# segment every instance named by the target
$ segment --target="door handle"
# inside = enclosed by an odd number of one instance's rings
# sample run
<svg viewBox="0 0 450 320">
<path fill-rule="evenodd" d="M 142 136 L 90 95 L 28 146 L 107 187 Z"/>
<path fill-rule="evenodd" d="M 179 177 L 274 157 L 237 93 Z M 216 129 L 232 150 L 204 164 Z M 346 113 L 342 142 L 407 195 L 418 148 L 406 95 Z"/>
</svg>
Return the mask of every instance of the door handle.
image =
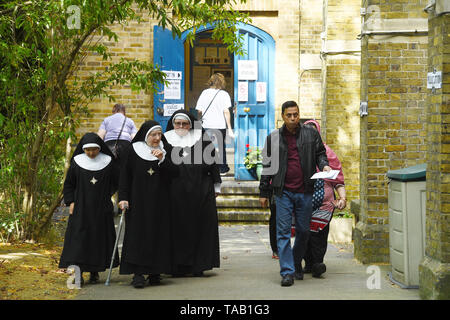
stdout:
<svg viewBox="0 0 450 320">
<path fill-rule="evenodd" d="M 158 114 L 158 115 L 163 116 L 164 112 L 163 108 L 159 107 L 157 107 L 157 110 L 156 110 Z"/>
<path fill-rule="evenodd" d="M 250 107 L 244 107 L 243 110 L 245 112 L 249 112 L 250 111 Z"/>
</svg>

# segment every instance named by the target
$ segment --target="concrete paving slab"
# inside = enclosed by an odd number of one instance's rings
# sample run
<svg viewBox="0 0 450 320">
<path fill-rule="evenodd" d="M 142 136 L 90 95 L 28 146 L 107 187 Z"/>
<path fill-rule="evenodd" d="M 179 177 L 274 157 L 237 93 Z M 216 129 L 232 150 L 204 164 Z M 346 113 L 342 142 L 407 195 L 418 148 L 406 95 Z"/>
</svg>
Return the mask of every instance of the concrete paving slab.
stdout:
<svg viewBox="0 0 450 320">
<path fill-rule="evenodd" d="M 388 274 L 390 270 L 388 265 L 376 266 L 361 265 L 353 257 L 352 246 L 329 244 L 325 262 L 327 266 L 327 271 L 321 279 L 313 278 L 310 274 L 306 274 L 303 280 L 296 280 L 292 287 L 280 287 L 279 262 L 271 258 L 268 229 L 268 225 L 224 225 L 219 228 L 220 235 L 221 267 L 206 272 L 204 277 L 194 277 L 174 278 L 168 275 L 164 275 L 161 285 L 135 289 L 130 284 L 132 276 L 118 275 L 118 267 L 113 271 L 110 286 L 103 285 L 108 272 L 100 273 L 100 283 L 93 285 L 87 284 L 81 289 L 77 299 L 84 300 L 240 300 L 400 300 L 419 300 L 419 289 L 403 289 L 389 281 Z M 374 273 L 371 268 L 380 274 Z"/>
<path fill-rule="evenodd" d="M 29 255 L 40 256 L 44 257 L 44 255 L 38 253 L 30 252 L 20 252 L 16 253 L 12 253 L 4 254 L 0 255 L 0 260 L 2 259 L 11 260 L 15 260 L 20 259 L 24 257 Z"/>
</svg>

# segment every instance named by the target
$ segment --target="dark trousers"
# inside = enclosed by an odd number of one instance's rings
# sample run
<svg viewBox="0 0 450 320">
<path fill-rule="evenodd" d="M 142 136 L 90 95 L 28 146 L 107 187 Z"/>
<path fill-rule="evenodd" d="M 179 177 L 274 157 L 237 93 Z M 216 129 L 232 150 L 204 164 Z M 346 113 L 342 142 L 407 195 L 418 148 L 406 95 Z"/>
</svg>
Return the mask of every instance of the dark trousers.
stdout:
<svg viewBox="0 0 450 320">
<path fill-rule="evenodd" d="M 126 149 L 131 143 L 127 140 L 120 140 L 119 138 L 118 142 L 116 139 L 114 140 L 109 140 L 105 142 L 105 143 L 111 151 L 113 150 L 115 145 L 116 145 L 116 141 L 117 141 L 117 160 L 119 164 L 119 171 L 122 166 L 124 155 Z M 118 202 L 118 193 L 117 191 L 114 195 L 114 213 L 117 214 L 119 213 Z M 117 174 L 120 175 L 120 173 Z"/>
<path fill-rule="evenodd" d="M 304 258 L 306 267 L 312 267 L 313 264 L 318 263 L 323 263 L 324 257 L 326 253 L 327 249 L 328 242 L 329 226 L 329 222 L 326 227 L 322 230 L 318 232 L 310 232 L 310 235 L 305 256 Z"/>
<path fill-rule="evenodd" d="M 111 152 L 112 151 L 117 141 L 117 157 L 119 161 L 119 164 L 121 164 L 123 156 L 124 153 L 126 149 L 130 144 L 131 143 L 127 140 L 118 140 L 118 142 L 115 138 L 115 140 L 109 140 L 104 143 L 110 148 Z"/>
<path fill-rule="evenodd" d="M 269 222 L 269 233 L 270 245 L 273 253 L 277 253 L 278 254 L 277 244 L 276 231 L 276 207 L 275 202 L 271 197 L 269 200 L 270 215 Z"/>
<path fill-rule="evenodd" d="M 295 270 L 301 267 L 301 263 L 305 255 L 310 231 L 310 225 L 312 210 L 312 194 L 291 192 L 284 189 L 281 196 L 275 196 L 277 211 L 276 222 L 278 255 L 280 264 L 280 275 L 283 277 L 290 274 L 294 274 Z M 295 216 L 295 226 L 296 234 L 293 248 L 291 246 L 291 236 L 292 216 L 293 212 Z"/>
<path fill-rule="evenodd" d="M 226 129 L 205 129 L 212 139 L 214 143 L 218 145 L 219 152 L 218 157 L 220 162 L 219 163 L 220 173 L 228 172 L 230 170 L 228 164 L 227 166 L 226 153 L 226 145 L 225 141 L 226 137 Z"/>
</svg>

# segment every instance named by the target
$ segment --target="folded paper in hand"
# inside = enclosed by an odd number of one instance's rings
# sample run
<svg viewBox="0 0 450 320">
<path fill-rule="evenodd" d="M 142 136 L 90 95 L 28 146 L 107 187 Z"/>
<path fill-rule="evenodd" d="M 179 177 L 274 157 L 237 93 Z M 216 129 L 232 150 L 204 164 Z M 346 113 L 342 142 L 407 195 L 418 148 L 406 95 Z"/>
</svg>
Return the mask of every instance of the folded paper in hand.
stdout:
<svg viewBox="0 0 450 320">
<path fill-rule="evenodd" d="M 312 179 L 330 179 L 335 180 L 338 175 L 340 171 L 338 170 L 332 170 L 328 172 L 325 172 L 327 171 L 315 173 L 311 178 Z"/>
</svg>

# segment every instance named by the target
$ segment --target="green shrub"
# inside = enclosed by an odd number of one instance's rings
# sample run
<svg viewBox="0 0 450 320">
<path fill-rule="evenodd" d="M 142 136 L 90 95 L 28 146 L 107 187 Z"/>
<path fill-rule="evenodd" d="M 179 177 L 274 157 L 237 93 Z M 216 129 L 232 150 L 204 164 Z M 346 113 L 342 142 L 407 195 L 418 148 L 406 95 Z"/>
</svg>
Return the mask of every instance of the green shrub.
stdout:
<svg viewBox="0 0 450 320">
<path fill-rule="evenodd" d="M 333 213 L 333 217 L 336 218 L 353 218 L 354 215 L 348 211 L 337 211 L 337 210 Z"/>
</svg>

